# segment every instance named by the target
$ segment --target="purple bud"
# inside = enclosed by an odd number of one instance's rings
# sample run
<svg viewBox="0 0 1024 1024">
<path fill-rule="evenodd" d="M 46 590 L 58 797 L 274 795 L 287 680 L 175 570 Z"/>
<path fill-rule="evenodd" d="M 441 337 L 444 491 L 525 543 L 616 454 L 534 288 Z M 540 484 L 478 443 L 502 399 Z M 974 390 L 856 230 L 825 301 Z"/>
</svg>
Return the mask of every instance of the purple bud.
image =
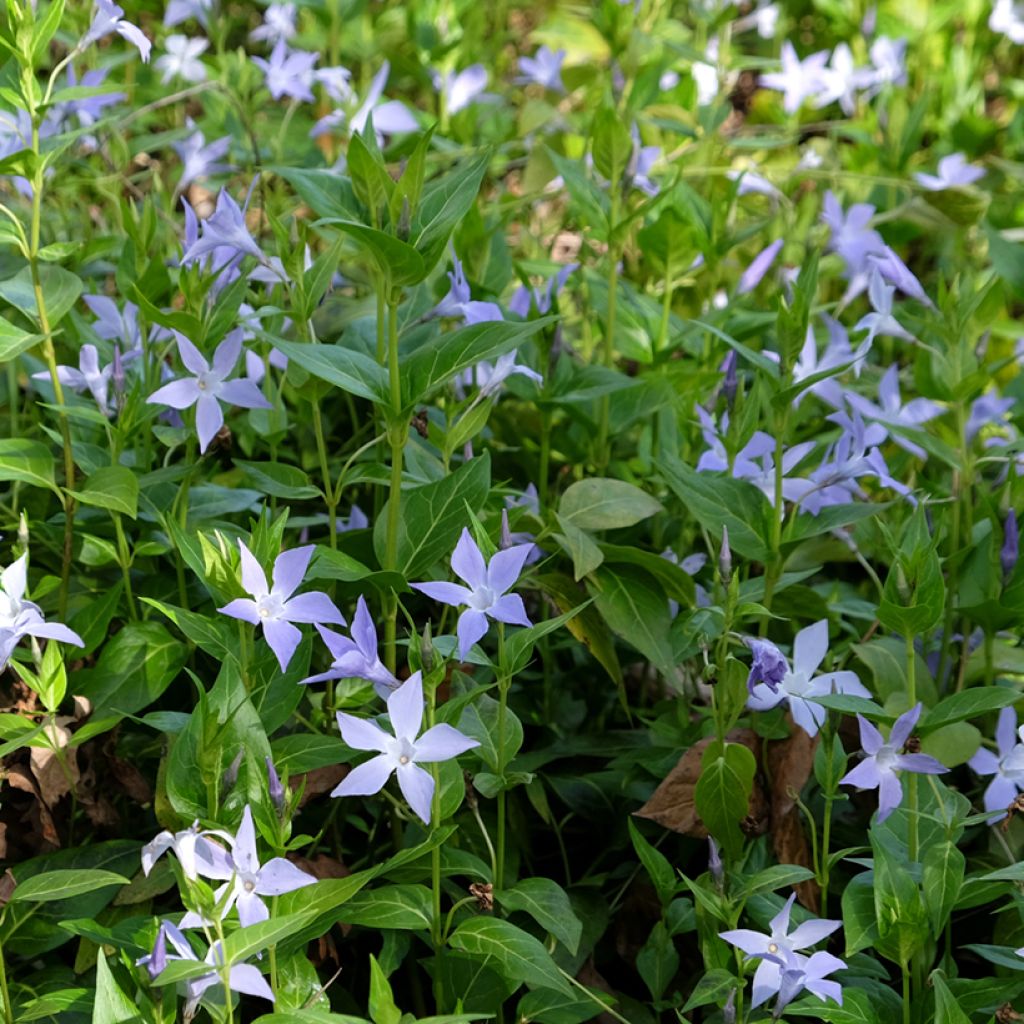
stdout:
<svg viewBox="0 0 1024 1024">
<path fill-rule="evenodd" d="M 167 959 L 165 929 L 164 924 L 160 924 L 154 947 L 152 952 L 146 963 L 146 969 L 151 980 L 155 980 L 167 966 Z"/>
<path fill-rule="evenodd" d="M 113 351 L 112 372 L 112 382 L 116 394 L 120 395 L 124 393 L 125 383 L 125 376 L 120 345 L 115 343 Z"/>
<path fill-rule="evenodd" d="M 238 776 L 239 769 L 243 755 L 243 750 L 239 751 L 224 774 L 222 780 L 223 788 L 227 790 L 234 786 Z"/>
<path fill-rule="evenodd" d="M 267 769 L 268 779 L 268 790 L 271 801 L 279 814 L 284 810 L 285 798 L 284 790 L 271 758 L 266 755 L 265 760 Z"/>
<path fill-rule="evenodd" d="M 1019 554 L 1019 531 L 1015 512 L 1012 508 L 1008 513 L 1004 522 L 1004 539 L 1000 554 L 1000 560 L 1003 573 L 1004 582 L 1010 577 L 1016 565 Z"/>
<path fill-rule="evenodd" d="M 775 693 L 788 670 L 788 663 L 779 649 L 770 641 L 747 637 L 744 641 L 753 654 L 750 672 L 747 682 L 748 689 L 752 694 L 755 684 L 764 683 Z"/>
<path fill-rule="evenodd" d="M 714 838 L 709 836 L 709 858 L 708 862 L 709 870 L 717 886 L 721 887 L 724 881 L 724 872 L 718 846 Z"/>
<path fill-rule="evenodd" d="M 507 509 L 502 509 L 501 520 L 500 548 L 503 550 L 512 547 L 515 542 L 512 536 L 510 529 Z"/>
<path fill-rule="evenodd" d="M 719 570 L 721 578 L 724 584 L 728 585 L 731 579 L 732 573 L 732 559 L 727 526 L 723 525 L 722 534 L 722 539 L 719 558 Z"/>
<path fill-rule="evenodd" d="M 730 989 L 730 991 L 722 1011 L 722 1016 L 723 1024 L 735 1024 L 736 1018 L 736 1008 L 735 1004 L 736 996 L 736 988 Z"/>
<path fill-rule="evenodd" d="M 738 360 L 737 353 L 731 349 L 718 369 L 726 376 L 721 387 L 728 406 L 732 408 L 738 388 L 737 368 Z"/>
<path fill-rule="evenodd" d="M 472 443 L 471 441 L 467 441 L 464 446 L 463 458 L 467 462 L 471 462 L 474 456 Z"/>
</svg>

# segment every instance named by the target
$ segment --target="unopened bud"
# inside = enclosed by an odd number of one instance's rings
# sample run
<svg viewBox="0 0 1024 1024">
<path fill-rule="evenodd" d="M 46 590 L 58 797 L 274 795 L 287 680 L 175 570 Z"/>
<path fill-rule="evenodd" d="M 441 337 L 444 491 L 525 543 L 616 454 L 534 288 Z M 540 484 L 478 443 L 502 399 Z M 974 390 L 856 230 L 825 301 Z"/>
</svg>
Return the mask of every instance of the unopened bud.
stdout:
<svg viewBox="0 0 1024 1024">
<path fill-rule="evenodd" d="M 19 516 L 18 539 L 19 547 L 24 551 L 28 550 L 29 544 L 29 530 L 28 521 L 24 511 L 22 511 Z"/>
<path fill-rule="evenodd" d="M 125 376 L 120 345 L 115 343 L 113 352 L 112 371 L 111 379 L 115 392 L 119 396 L 123 394 L 125 387 Z"/>
<path fill-rule="evenodd" d="M 736 998 L 736 989 L 731 989 L 722 1010 L 722 1016 L 723 1024 L 735 1024 L 736 1018 L 736 1008 L 735 1004 Z"/>
<path fill-rule="evenodd" d="M 432 633 L 429 619 L 425 626 L 420 642 L 420 658 L 423 672 L 428 673 L 434 668 L 434 651 L 432 643 Z"/>
<path fill-rule="evenodd" d="M 1000 553 L 1000 560 L 1004 582 L 1009 579 L 1017 563 L 1019 555 L 1019 530 L 1015 512 L 1012 508 L 1008 513 L 1004 522 L 1004 541 Z"/>
<path fill-rule="evenodd" d="M 471 441 L 467 441 L 464 446 L 463 455 L 464 461 L 468 462 L 472 461 L 474 454 L 472 443 Z"/>
<path fill-rule="evenodd" d="M 162 923 L 159 928 L 155 944 L 151 954 L 146 964 L 146 969 L 151 980 L 155 980 L 167 966 L 167 958 L 165 928 Z"/>
<path fill-rule="evenodd" d="M 724 882 L 724 870 L 718 846 L 713 838 L 709 836 L 709 852 L 708 867 L 713 879 L 718 887 L 721 888 Z"/>
<path fill-rule="evenodd" d="M 738 388 L 738 379 L 737 372 L 738 358 L 735 350 L 730 350 L 720 366 L 720 370 L 725 376 L 722 385 L 722 390 L 729 408 L 733 406 Z"/>
<path fill-rule="evenodd" d="M 267 769 L 268 779 L 268 790 L 271 801 L 279 815 L 284 810 L 285 800 L 285 795 L 283 787 L 272 760 L 269 756 L 265 756 L 265 761 Z"/>
<path fill-rule="evenodd" d="M 408 196 L 404 196 L 399 221 L 397 227 L 397 234 L 400 240 L 407 241 L 409 237 L 411 228 L 411 209 Z"/>
<path fill-rule="evenodd" d="M 910 605 L 912 596 L 911 588 L 902 564 L 898 562 L 895 567 L 896 577 L 896 586 L 897 592 L 901 600 L 906 604 Z"/>
<path fill-rule="evenodd" d="M 722 539 L 719 557 L 719 571 L 721 579 L 724 584 L 728 585 L 732 576 L 732 559 L 727 526 L 723 525 L 722 532 Z"/>
<path fill-rule="evenodd" d="M 239 768 L 243 757 L 243 752 L 241 748 L 224 774 L 222 781 L 224 790 L 227 790 L 234 786 L 237 780 Z"/>
<path fill-rule="evenodd" d="M 503 509 L 501 515 L 500 547 L 504 550 L 514 545 L 509 524 L 507 509 Z"/>
</svg>

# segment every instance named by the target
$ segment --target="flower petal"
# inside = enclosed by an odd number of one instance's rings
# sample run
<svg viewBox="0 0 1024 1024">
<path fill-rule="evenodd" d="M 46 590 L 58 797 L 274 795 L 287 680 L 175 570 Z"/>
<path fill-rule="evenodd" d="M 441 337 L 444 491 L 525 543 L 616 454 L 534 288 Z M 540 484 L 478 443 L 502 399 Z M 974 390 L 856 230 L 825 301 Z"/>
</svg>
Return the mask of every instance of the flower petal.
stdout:
<svg viewBox="0 0 1024 1024">
<path fill-rule="evenodd" d="M 487 584 L 487 568 L 482 554 L 468 529 L 464 527 L 453 553 L 451 560 L 451 566 L 456 575 L 460 578 L 474 590 L 478 590 Z"/>
<path fill-rule="evenodd" d="M 285 603 L 283 612 L 283 616 L 292 622 L 307 623 L 330 623 L 340 625 L 345 625 L 345 620 L 341 613 L 325 593 L 315 591 L 298 595 Z"/>
<path fill-rule="evenodd" d="M 521 544 L 498 552 L 492 557 L 487 569 L 487 581 L 489 586 L 498 593 L 502 594 L 509 590 L 518 580 L 524 565 L 531 552 L 532 544 Z"/>
<path fill-rule="evenodd" d="M 359 795 L 363 796 L 375 794 L 383 788 L 394 769 L 393 761 L 389 756 L 381 754 L 352 769 L 337 787 L 331 793 L 332 797 L 354 796 Z"/>
<path fill-rule="evenodd" d="M 243 812 L 242 818 L 234 838 L 232 849 L 232 859 L 240 872 L 253 873 L 259 869 L 258 855 L 255 836 L 255 828 L 251 810 L 248 803 Z"/>
<path fill-rule="evenodd" d="M 459 617 L 457 625 L 457 631 L 459 642 L 459 655 L 461 660 L 465 660 L 472 646 L 482 638 L 488 632 L 488 624 L 486 615 L 482 612 L 467 608 Z"/>
<path fill-rule="evenodd" d="M 458 756 L 468 750 L 480 746 L 479 742 L 465 735 L 450 725 L 442 723 L 434 726 L 426 731 L 415 741 L 415 761 L 427 763 L 448 760 Z"/>
<path fill-rule="evenodd" d="M 256 625 L 261 621 L 258 612 L 256 602 L 250 599 L 240 598 L 233 600 L 217 610 L 221 613 Z"/>
<path fill-rule="evenodd" d="M 397 775 L 399 786 L 406 800 L 412 809 L 425 824 L 429 824 L 431 819 L 431 806 L 435 785 L 433 777 L 426 771 L 412 763 L 400 766 L 397 770 Z"/>
<path fill-rule="evenodd" d="M 276 896 L 315 883 L 317 879 L 296 866 L 286 859 L 278 857 L 270 860 L 260 869 L 256 892 L 265 896 Z"/>
<path fill-rule="evenodd" d="M 243 588 L 255 598 L 266 596 L 269 591 L 265 573 L 257 560 L 245 543 L 240 538 L 238 542 L 240 555 L 241 579 Z"/>
<path fill-rule="evenodd" d="M 206 393 L 202 393 L 196 403 L 196 424 L 197 432 L 200 443 L 200 452 L 204 454 L 210 442 L 216 435 L 224 424 L 223 413 L 219 403 L 216 398 Z"/>
<path fill-rule="evenodd" d="M 794 672 L 805 674 L 808 678 L 812 677 L 826 655 L 828 647 L 828 619 L 823 619 L 797 632 L 795 637 L 793 651 L 793 666 Z"/>
<path fill-rule="evenodd" d="M 530 627 L 532 623 L 527 616 L 522 599 L 518 594 L 506 594 L 501 597 L 487 610 L 487 614 L 499 622 Z"/>
<path fill-rule="evenodd" d="M 306 545 L 301 547 L 283 551 L 276 558 L 272 572 L 273 586 L 273 592 L 285 600 L 301 585 L 316 545 Z"/>
<path fill-rule="evenodd" d="M 416 672 L 391 694 L 387 701 L 388 712 L 395 735 L 399 739 L 405 739 L 412 743 L 418 734 L 422 724 L 424 701 L 421 674 Z"/>
<path fill-rule="evenodd" d="M 200 396 L 201 393 L 194 378 L 183 378 L 169 383 L 159 388 L 146 399 L 147 404 L 161 404 L 180 410 L 187 408 L 194 404 Z"/>
<path fill-rule="evenodd" d="M 419 583 L 410 583 L 412 589 L 419 591 L 436 601 L 457 607 L 468 603 L 472 596 L 472 592 L 462 585 L 439 581 Z"/>
<path fill-rule="evenodd" d="M 298 628 L 283 620 L 265 619 L 263 623 L 263 632 L 268 644 L 278 659 L 282 672 L 286 671 L 294 652 L 301 640 L 301 633 Z"/>
<path fill-rule="evenodd" d="M 336 713 L 336 718 L 342 738 L 349 747 L 358 750 L 377 751 L 382 753 L 387 749 L 392 738 L 378 726 L 370 721 L 340 711 Z"/>
</svg>

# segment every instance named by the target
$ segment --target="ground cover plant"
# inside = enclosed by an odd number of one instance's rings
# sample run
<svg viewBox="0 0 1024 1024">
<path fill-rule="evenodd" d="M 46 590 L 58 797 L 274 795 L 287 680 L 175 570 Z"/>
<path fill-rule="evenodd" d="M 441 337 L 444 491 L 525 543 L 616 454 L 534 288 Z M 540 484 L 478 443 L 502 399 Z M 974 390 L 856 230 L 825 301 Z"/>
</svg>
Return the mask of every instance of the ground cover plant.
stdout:
<svg viewBox="0 0 1024 1024">
<path fill-rule="evenodd" d="M 1024 656 L 1019 645 L 1024 599 L 1017 518 L 1024 495 L 1022 88 L 1023 7 L 1016 3 L 746 3 L 303 0 L 296 2 L 5 0 L 0 32 L 0 887 L 0 1009 L 3 1021 L 523 1024 L 798 1021 L 1004 1024 L 1024 1014 Z"/>
</svg>

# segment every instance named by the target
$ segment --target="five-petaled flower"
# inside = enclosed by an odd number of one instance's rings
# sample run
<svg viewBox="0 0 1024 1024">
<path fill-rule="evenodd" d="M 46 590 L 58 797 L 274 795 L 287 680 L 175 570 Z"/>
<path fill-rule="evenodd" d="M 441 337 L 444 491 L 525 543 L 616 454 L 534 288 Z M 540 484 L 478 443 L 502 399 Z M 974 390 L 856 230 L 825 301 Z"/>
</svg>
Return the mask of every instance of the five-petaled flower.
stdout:
<svg viewBox="0 0 1024 1024">
<path fill-rule="evenodd" d="M 502 623 L 531 626 L 520 595 L 507 593 L 518 579 L 534 545 L 523 544 L 499 551 L 487 563 L 468 529 L 464 528 L 451 558 L 452 570 L 469 586 L 439 581 L 410 584 L 413 588 L 440 602 L 453 606 L 467 606 L 458 619 L 457 628 L 460 658 L 465 659 L 472 646 L 486 634 L 488 628 L 487 617 Z"/>
<path fill-rule="evenodd" d="M 331 795 L 335 797 L 374 794 L 381 790 L 392 774 L 396 774 L 401 792 L 417 816 L 428 825 L 431 820 L 431 807 L 435 786 L 433 776 L 418 765 L 449 760 L 479 745 L 477 741 L 466 736 L 447 723 L 436 724 L 419 735 L 423 719 L 424 703 L 421 674 L 416 672 L 390 694 L 387 701 L 388 713 L 394 735 L 389 734 L 373 723 L 343 712 L 337 712 L 337 720 L 343 741 L 355 750 L 378 751 L 376 756 L 352 769 Z"/>
<path fill-rule="evenodd" d="M 265 638 L 278 660 L 281 670 L 285 671 L 301 639 L 301 632 L 293 623 L 335 624 L 345 625 L 344 617 L 325 593 L 317 591 L 292 596 L 302 582 L 315 547 L 310 545 L 281 552 L 276 558 L 272 574 L 273 585 L 269 587 L 264 570 L 244 542 L 239 540 L 242 586 L 252 597 L 235 599 L 218 610 L 224 614 L 262 627 Z"/>
<path fill-rule="evenodd" d="M 246 378 L 227 379 L 237 363 L 242 350 L 242 332 L 238 328 L 228 334 L 216 348 L 211 365 L 190 340 L 180 333 L 174 332 L 183 365 L 195 376 L 177 379 L 163 386 L 147 398 L 149 404 L 163 404 L 179 410 L 196 405 L 196 425 L 201 452 L 205 452 L 209 444 L 225 422 L 220 402 L 245 408 L 268 408 L 272 407 L 253 382 Z"/>
<path fill-rule="evenodd" d="M 1016 798 L 1019 792 L 1024 792 L 1024 735 L 1018 736 L 1016 712 L 1013 707 L 1005 707 L 1000 711 L 995 736 L 997 753 L 981 747 L 968 761 L 968 765 L 979 775 L 993 777 L 983 794 L 984 809 L 994 815 L 989 820 L 994 822 L 1005 818 L 1010 805 Z"/>
<path fill-rule="evenodd" d="M 920 703 L 899 717 L 894 724 L 888 740 L 884 740 L 878 729 L 861 715 L 857 714 L 862 748 L 867 756 L 841 779 L 840 783 L 864 789 L 879 789 L 878 822 L 882 822 L 900 805 L 902 798 L 902 786 L 899 775 L 902 771 L 924 774 L 943 774 L 947 768 L 934 758 L 923 753 L 902 753 L 924 707 Z"/>
<path fill-rule="evenodd" d="M 0 671 L 4 668 L 14 649 L 24 636 L 51 639 L 81 647 L 85 645 L 80 636 L 65 625 L 58 623 L 46 622 L 38 605 L 24 598 L 27 587 L 27 554 L 22 554 L 17 560 L 0 572 Z"/>
</svg>

